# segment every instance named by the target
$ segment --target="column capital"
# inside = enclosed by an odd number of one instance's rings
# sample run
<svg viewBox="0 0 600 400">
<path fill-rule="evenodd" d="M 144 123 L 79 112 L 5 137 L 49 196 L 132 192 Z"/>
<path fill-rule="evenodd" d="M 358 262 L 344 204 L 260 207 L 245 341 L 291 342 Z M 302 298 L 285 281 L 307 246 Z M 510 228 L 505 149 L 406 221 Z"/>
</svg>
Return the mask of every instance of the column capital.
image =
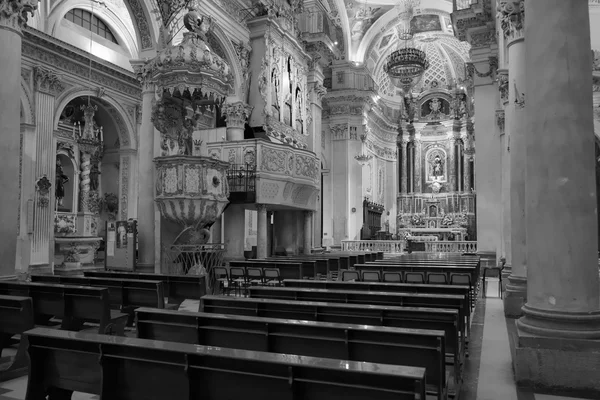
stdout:
<svg viewBox="0 0 600 400">
<path fill-rule="evenodd" d="M 130 60 L 130 63 L 133 69 L 138 81 L 139 81 L 142 89 L 142 94 L 154 92 L 154 83 L 151 79 L 152 75 L 152 69 L 147 60 Z"/>
<path fill-rule="evenodd" d="M 247 104 L 241 101 L 236 102 L 223 104 L 222 113 L 225 117 L 226 123 L 228 128 L 234 127 L 237 128 L 243 128 L 247 120 L 251 114 L 254 107 Z"/>
<path fill-rule="evenodd" d="M 267 205 L 265 204 L 257 204 L 255 205 L 257 212 L 261 213 L 262 212 L 267 212 Z"/>
<path fill-rule="evenodd" d="M 508 40 L 508 45 L 512 44 L 515 40 L 524 38 L 525 6 L 525 0 L 499 0 L 497 6 L 497 16 L 500 21 L 501 28 L 505 36 Z"/>
<path fill-rule="evenodd" d="M 304 213 L 304 217 L 307 218 L 311 218 L 313 216 L 314 212 L 313 210 L 304 210 L 303 213 Z"/>
<path fill-rule="evenodd" d="M 56 96 L 62 92 L 65 88 L 65 87 L 59 75 L 52 70 L 39 66 L 35 66 L 33 69 L 33 74 L 35 86 L 36 90 L 53 96 Z"/>
<path fill-rule="evenodd" d="M 321 102 L 323 97 L 327 94 L 327 88 L 321 84 L 323 83 L 318 81 L 313 83 L 311 88 L 310 89 L 310 93 L 315 95 L 314 99 L 317 100 L 312 102 L 316 103 L 320 105 Z"/>
<path fill-rule="evenodd" d="M 28 15 L 30 13 L 32 17 L 34 12 L 38 7 L 39 0 L 0 0 L 0 28 L 8 28 L 22 35 L 22 28 L 26 27 L 28 19 Z"/>
</svg>

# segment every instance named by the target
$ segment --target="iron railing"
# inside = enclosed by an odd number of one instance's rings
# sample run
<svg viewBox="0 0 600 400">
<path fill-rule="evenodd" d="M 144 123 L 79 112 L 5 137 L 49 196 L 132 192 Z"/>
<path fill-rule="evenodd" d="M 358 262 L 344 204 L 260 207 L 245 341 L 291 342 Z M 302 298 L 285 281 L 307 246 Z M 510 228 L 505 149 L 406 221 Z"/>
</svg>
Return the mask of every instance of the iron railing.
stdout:
<svg viewBox="0 0 600 400">
<path fill-rule="evenodd" d="M 230 168 L 227 171 L 227 176 L 230 193 L 229 201 L 233 203 L 246 202 L 254 202 L 256 198 L 256 164 L 245 163 L 247 164 L 231 164 Z"/>
</svg>

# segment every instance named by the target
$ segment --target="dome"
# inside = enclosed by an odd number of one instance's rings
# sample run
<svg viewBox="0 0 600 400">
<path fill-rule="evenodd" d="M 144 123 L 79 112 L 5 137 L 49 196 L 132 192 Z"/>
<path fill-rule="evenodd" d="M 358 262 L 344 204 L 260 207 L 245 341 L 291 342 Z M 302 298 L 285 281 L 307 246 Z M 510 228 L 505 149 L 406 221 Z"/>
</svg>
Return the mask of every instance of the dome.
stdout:
<svg viewBox="0 0 600 400">
<path fill-rule="evenodd" d="M 459 41 L 453 34 L 450 27 L 442 22 L 446 20 L 445 16 L 434 14 L 415 15 L 411 23 L 411 27 L 415 33 L 412 46 L 425 52 L 430 65 L 419 82 L 413 88 L 413 93 L 419 93 L 423 91 L 437 88 L 447 89 L 449 85 L 464 81 L 466 73 L 465 64 L 469 59 L 469 43 Z M 404 47 L 404 42 L 398 39 L 395 26 L 391 26 L 386 32 L 382 34 L 374 41 L 368 53 L 367 66 L 370 70 L 379 89 L 379 95 L 390 99 L 398 95 L 400 90 L 392 84 L 384 69 L 387 57 L 398 48 Z"/>
</svg>

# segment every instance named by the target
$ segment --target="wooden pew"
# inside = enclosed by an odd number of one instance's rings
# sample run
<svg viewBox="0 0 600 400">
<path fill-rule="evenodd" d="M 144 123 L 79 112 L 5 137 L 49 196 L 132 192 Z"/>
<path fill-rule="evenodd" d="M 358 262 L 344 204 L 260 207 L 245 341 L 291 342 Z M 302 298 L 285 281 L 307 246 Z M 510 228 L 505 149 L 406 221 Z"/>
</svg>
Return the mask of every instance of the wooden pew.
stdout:
<svg viewBox="0 0 600 400">
<path fill-rule="evenodd" d="M 160 340 L 202 345 L 318 357 L 421 367 L 426 369 L 428 392 L 434 394 L 440 399 L 445 399 L 449 377 L 446 373 L 445 364 L 445 336 L 444 331 L 395 328 L 341 324 L 215 314 L 183 312 L 140 308 L 136 310 L 137 338 Z"/>
<path fill-rule="evenodd" d="M 329 254 L 319 254 L 318 258 L 322 258 L 322 257 L 330 259 L 336 260 L 339 265 L 339 269 L 349 269 L 352 264 L 349 256 L 340 255 L 338 256 L 333 256 Z M 290 258 L 295 258 L 300 256 L 275 256 L 267 258 L 270 260 L 282 260 Z M 309 259 L 316 257 L 312 255 L 308 256 L 304 256 Z"/>
<path fill-rule="evenodd" d="M 252 286 L 248 289 L 249 297 L 254 298 L 283 299 L 298 301 L 317 301 L 353 304 L 380 305 L 416 307 L 441 308 L 455 309 L 459 311 L 459 330 L 464 340 L 468 332 L 468 327 L 470 323 L 470 303 L 465 295 L 456 295 L 425 293 L 393 292 L 376 292 L 320 289 L 285 287 Z"/>
<path fill-rule="evenodd" d="M 471 301 L 471 294 L 470 287 L 465 285 L 422 284 L 404 283 L 380 282 L 362 282 L 340 281 L 324 281 L 302 280 L 283 280 L 283 287 L 307 288 L 358 291 L 381 292 L 399 292 L 428 293 L 445 294 L 467 296 Z"/>
<path fill-rule="evenodd" d="M 314 261 L 316 262 L 316 275 L 320 274 L 326 277 L 330 277 L 332 272 L 337 272 L 340 268 L 340 261 L 338 258 L 324 257 L 307 256 L 307 257 L 298 256 L 296 257 L 269 257 L 264 260 L 268 261 L 273 262 L 278 262 L 283 260 L 291 262 Z"/>
<path fill-rule="evenodd" d="M 110 303 L 113 308 L 118 309 L 130 315 L 129 324 L 133 321 L 134 314 L 133 310 L 138 307 L 146 307 L 165 308 L 163 281 L 149 281 L 133 279 L 100 278 L 88 277 L 67 276 L 49 275 L 31 275 L 32 282 L 55 283 L 107 288 L 109 293 Z"/>
<path fill-rule="evenodd" d="M 186 275 L 158 274 L 150 273 L 122 272 L 108 271 L 88 271 L 83 274 L 87 277 L 109 278 L 118 279 L 128 279 L 152 281 L 162 281 L 164 286 L 164 296 L 168 299 L 168 303 L 180 305 L 185 299 L 193 299 L 198 300 L 206 294 L 206 280 L 205 276 Z"/>
<path fill-rule="evenodd" d="M 371 263 L 367 264 L 357 264 L 353 267 L 358 271 L 378 271 L 381 275 L 385 272 L 418 272 L 425 273 L 429 272 L 442 273 L 446 275 L 446 279 L 450 282 L 450 275 L 453 273 L 470 274 L 471 278 L 471 284 L 476 285 L 478 277 L 478 268 L 471 266 L 438 265 L 422 265 L 410 264 L 404 265 L 396 264 Z"/>
<path fill-rule="evenodd" d="M 332 303 L 308 301 L 295 301 L 272 299 L 248 298 L 225 296 L 204 296 L 200 301 L 199 312 L 272 318 L 367 325 L 395 327 L 401 328 L 443 330 L 446 336 L 446 350 L 453 365 L 459 365 L 462 360 L 464 348 L 459 341 L 459 310 L 429 308 L 355 304 Z"/>
<path fill-rule="evenodd" d="M 217 348 L 170 342 L 67 332 L 37 328 L 27 332 L 32 367 L 29 376 L 26 400 L 44 399 L 47 393 L 62 399 L 68 398 L 73 391 L 95 394 L 104 399 L 135 400 L 159 400 L 170 399 L 185 400 L 212 399 L 279 400 L 283 399 L 306 400 L 330 400 L 334 398 L 353 400 L 412 400 L 425 398 L 425 370 L 421 368 L 336 360 L 286 354 L 279 354 L 224 348 Z"/>
<path fill-rule="evenodd" d="M 315 277 L 315 262 L 302 262 L 274 261 L 264 261 L 230 261 L 230 267 L 255 268 L 259 268 L 263 269 L 266 268 L 279 269 L 281 278 L 284 279 L 302 279 L 306 276 Z"/>
<path fill-rule="evenodd" d="M 1 358 L 4 349 L 10 346 L 13 336 L 20 335 L 26 331 L 34 328 L 34 317 L 32 301 L 30 297 L 8 296 L 0 295 L 0 382 L 13 379 L 27 374 L 28 369 L 27 346 L 26 340 L 21 337 L 14 357 L 7 357 Z"/>
<path fill-rule="evenodd" d="M 61 320 L 61 329 L 77 331 L 86 328 L 83 322 L 91 322 L 99 325 L 93 328 L 97 333 L 124 335 L 124 329 L 127 319 L 127 315 L 116 311 L 111 311 L 108 290 L 103 288 L 66 285 L 10 281 L 1 281 L 0 286 L 0 294 L 3 295 L 28 297 L 32 299 L 34 318 L 36 324 L 46 325 L 50 319 L 54 317 Z"/>
</svg>

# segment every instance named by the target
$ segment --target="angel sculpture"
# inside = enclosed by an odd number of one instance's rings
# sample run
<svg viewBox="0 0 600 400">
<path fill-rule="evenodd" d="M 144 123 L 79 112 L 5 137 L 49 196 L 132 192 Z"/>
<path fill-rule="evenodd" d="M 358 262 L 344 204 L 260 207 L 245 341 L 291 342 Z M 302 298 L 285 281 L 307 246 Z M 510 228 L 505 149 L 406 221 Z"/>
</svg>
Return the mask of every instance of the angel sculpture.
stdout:
<svg viewBox="0 0 600 400">
<path fill-rule="evenodd" d="M 184 25 L 189 31 L 194 33 L 202 40 L 206 42 L 207 40 L 206 34 L 211 28 L 213 23 L 212 18 L 205 16 L 200 15 L 194 7 L 190 7 L 189 12 L 185 15 L 183 19 Z"/>
</svg>

